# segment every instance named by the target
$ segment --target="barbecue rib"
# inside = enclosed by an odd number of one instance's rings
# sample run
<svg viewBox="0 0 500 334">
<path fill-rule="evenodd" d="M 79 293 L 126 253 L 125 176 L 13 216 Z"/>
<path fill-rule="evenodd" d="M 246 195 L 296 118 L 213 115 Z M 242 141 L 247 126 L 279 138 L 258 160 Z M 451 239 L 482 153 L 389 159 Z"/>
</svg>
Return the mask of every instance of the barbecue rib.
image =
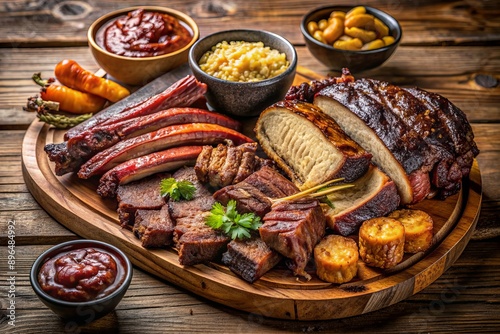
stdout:
<svg viewBox="0 0 500 334">
<path fill-rule="evenodd" d="M 323 183 L 334 178 L 344 178 L 348 181 L 355 180 L 366 172 L 372 156 L 345 134 L 332 118 L 326 115 L 317 107 L 309 103 L 297 101 L 281 101 L 263 111 L 258 120 L 255 129 L 257 137 L 265 153 L 277 163 L 300 189 L 306 189 Z"/>
<path fill-rule="evenodd" d="M 55 172 L 57 176 L 76 171 L 89 157 L 95 153 L 96 148 L 86 149 L 87 146 L 94 147 L 92 146 L 100 147 L 98 143 L 85 143 L 93 137 L 86 137 L 92 129 L 98 126 L 102 129 L 104 127 L 112 127 L 112 124 L 125 121 L 129 119 L 151 114 L 160 110 L 175 107 L 186 107 L 203 97 L 206 90 L 206 85 L 199 82 L 192 76 L 188 76 L 178 81 L 161 93 L 130 106 L 124 106 L 120 108 L 112 106 L 107 109 L 100 112 L 85 122 L 78 125 L 68 130 L 65 134 L 65 142 L 53 144 L 47 144 L 44 149 L 48 156 L 49 160 L 55 162 Z M 124 103 L 121 101 L 116 104 L 121 107 Z M 68 146 L 67 141 L 71 139 L 72 144 Z M 70 146 L 74 148 L 73 152 L 69 151 Z M 78 144 L 81 140 L 83 143 Z"/>
<path fill-rule="evenodd" d="M 172 171 L 182 166 L 193 165 L 202 150 L 202 146 L 181 146 L 168 149 L 164 151 L 156 152 L 150 154 L 126 161 L 120 164 L 108 171 L 101 177 L 97 192 L 101 197 L 115 197 L 117 189 L 119 185 L 135 181 L 156 173 Z"/>
<path fill-rule="evenodd" d="M 73 157 L 80 157 L 85 160 L 90 158 L 97 153 L 112 146 L 120 141 L 134 137 L 157 130 L 164 127 L 177 124 L 198 123 L 207 123 L 218 124 L 236 130 L 240 128 L 240 123 L 226 116 L 217 113 L 202 109 L 185 107 L 186 108 L 172 108 L 159 111 L 153 114 L 134 118 L 107 125 L 98 126 L 83 132 L 78 136 L 68 140 L 67 147 L 69 154 Z"/>
<path fill-rule="evenodd" d="M 169 126 L 140 136 L 121 141 L 109 148 L 97 154 L 82 165 L 78 173 L 79 178 L 87 179 L 95 175 L 100 175 L 121 163 L 128 160 L 149 154 L 156 151 L 164 150 L 171 147 L 187 145 L 195 145 L 214 144 L 219 143 L 226 139 L 229 139 L 238 144 L 253 142 L 253 140 L 236 131 L 216 124 L 200 123 L 189 123 Z"/>
</svg>

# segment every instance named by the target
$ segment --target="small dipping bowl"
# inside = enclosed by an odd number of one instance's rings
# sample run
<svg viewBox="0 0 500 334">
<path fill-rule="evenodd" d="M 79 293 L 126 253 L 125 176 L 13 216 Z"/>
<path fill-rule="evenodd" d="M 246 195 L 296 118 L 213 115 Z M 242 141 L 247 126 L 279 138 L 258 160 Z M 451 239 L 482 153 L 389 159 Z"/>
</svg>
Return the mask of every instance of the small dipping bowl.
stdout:
<svg viewBox="0 0 500 334">
<path fill-rule="evenodd" d="M 206 97 L 209 105 L 216 111 L 227 114 L 244 117 L 257 116 L 267 107 L 276 102 L 283 99 L 294 80 L 297 64 L 297 55 L 294 46 L 284 38 L 274 33 L 258 30 L 241 29 L 235 30 L 222 31 L 204 37 L 194 44 L 189 53 L 189 64 L 194 75 L 199 81 L 204 83 L 208 86 Z M 200 68 L 199 62 L 203 55 L 213 47 L 223 41 L 261 42 L 266 46 L 285 54 L 289 65 L 287 69 L 279 75 L 259 81 L 247 82 L 238 82 L 220 79 L 205 72 Z"/>
<path fill-rule="evenodd" d="M 95 60 L 101 68 L 113 78 L 122 83 L 133 85 L 143 85 L 157 77 L 182 64 L 187 62 L 189 49 L 199 39 L 199 28 L 193 19 L 189 16 L 177 10 L 159 6 L 139 6 L 137 7 L 129 7 L 111 12 L 99 18 L 89 27 L 87 35 L 90 49 Z M 188 44 L 177 50 L 166 54 L 144 57 L 135 57 L 123 56 L 112 53 L 99 45 L 96 40 L 96 36 L 100 29 L 107 23 L 138 9 L 144 9 L 145 12 L 155 12 L 167 14 L 175 18 L 189 30 L 192 34 L 192 39 Z"/>
<path fill-rule="evenodd" d="M 309 22 L 313 21 L 318 22 L 322 19 L 327 19 L 332 11 L 342 11 L 347 13 L 354 6 L 324 6 L 312 10 L 304 16 L 301 22 L 300 28 L 308 49 L 313 56 L 330 69 L 340 71 L 344 68 L 348 68 L 353 73 L 376 68 L 386 62 L 398 47 L 402 36 L 402 28 L 396 19 L 388 14 L 378 9 L 364 5 L 367 14 L 371 14 L 382 21 L 389 29 L 389 34 L 395 38 L 392 44 L 372 50 L 346 50 L 335 48 L 331 45 L 319 41 L 310 34 L 307 28 Z"/>
<path fill-rule="evenodd" d="M 56 245 L 42 253 L 35 261 L 32 266 L 30 274 L 30 282 L 34 291 L 39 299 L 56 314 L 65 321 L 72 321 L 78 324 L 84 324 L 89 323 L 102 317 L 114 310 L 125 294 L 131 282 L 133 273 L 132 264 L 124 253 L 116 247 L 103 242 L 92 240 L 74 240 Z M 120 281 L 113 283 L 113 291 L 103 297 L 87 301 L 76 302 L 63 300 L 54 297 L 43 290 L 38 278 L 39 273 L 43 265 L 49 260 L 69 252 L 89 248 L 111 255 L 117 265 L 117 279 Z"/>
</svg>

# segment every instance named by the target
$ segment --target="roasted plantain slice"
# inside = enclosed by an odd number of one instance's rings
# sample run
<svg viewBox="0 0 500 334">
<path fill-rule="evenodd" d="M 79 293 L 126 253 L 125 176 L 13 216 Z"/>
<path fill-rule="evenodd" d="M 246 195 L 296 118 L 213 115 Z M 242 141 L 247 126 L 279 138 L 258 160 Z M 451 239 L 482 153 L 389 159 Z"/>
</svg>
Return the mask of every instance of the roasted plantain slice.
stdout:
<svg viewBox="0 0 500 334">
<path fill-rule="evenodd" d="M 395 219 L 401 222 L 405 229 L 405 243 L 404 250 L 408 253 L 417 253 L 428 249 L 432 246 L 433 232 L 433 219 L 425 212 L 420 210 L 410 209 L 401 209 L 395 211 L 388 215 L 388 217 Z"/>
<path fill-rule="evenodd" d="M 345 283 L 350 281 L 357 275 L 357 263 L 359 258 L 358 247 L 355 241 L 349 238 L 338 235 L 328 235 L 320 241 L 314 250 L 314 258 L 316 266 L 316 272 L 319 278 L 325 281 L 333 283 Z"/>
<path fill-rule="evenodd" d="M 375 267 L 387 269 L 395 266 L 402 260 L 404 253 L 405 234 L 403 224 L 396 219 L 385 217 L 377 217 L 365 221 L 361 226 L 359 232 L 359 250 L 361 258 L 367 265 Z"/>
</svg>

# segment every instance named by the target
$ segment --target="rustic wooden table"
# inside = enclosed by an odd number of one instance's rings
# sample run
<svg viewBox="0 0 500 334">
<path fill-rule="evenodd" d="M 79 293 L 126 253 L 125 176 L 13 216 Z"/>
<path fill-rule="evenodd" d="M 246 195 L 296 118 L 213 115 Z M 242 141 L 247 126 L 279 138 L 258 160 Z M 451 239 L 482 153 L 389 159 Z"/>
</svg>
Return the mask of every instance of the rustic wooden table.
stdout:
<svg viewBox="0 0 500 334">
<path fill-rule="evenodd" d="M 388 63 L 379 68 L 356 75 L 382 79 L 402 85 L 414 85 L 443 94 L 465 111 L 471 123 L 481 152 L 478 158 L 483 187 L 483 202 L 476 232 L 457 262 L 430 286 L 406 300 L 378 311 L 342 320 L 300 322 L 271 319 L 243 312 L 214 303 L 137 269 L 130 288 L 115 312 L 88 325 L 77 327 L 62 322 L 37 299 L 29 283 L 29 269 L 38 254 L 57 243 L 79 238 L 52 218 L 39 206 L 26 188 L 21 169 L 21 145 L 26 130 L 35 118 L 34 114 L 22 110 L 27 98 L 38 91 L 30 78 L 37 71 L 52 77 L 54 65 L 62 59 L 71 58 L 90 70 L 98 70 L 87 47 L 86 30 L 94 19 L 110 11 L 130 5 L 146 4 L 139 1 L 72 1 L 50 0 L 41 1 L 13 0 L 0 2 L 0 239 L 1 250 L 0 265 L 0 330 L 19 333 L 96 332 L 186 332 L 241 333 L 296 332 L 463 332 L 500 332 L 500 249 L 499 245 L 500 225 L 499 211 L 500 207 L 500 86 L 500 6 L 497 1 L 384 1 L 368 0 L 361 3 L 379 8 L 395 16 L 404 29 L 402 44 Z M 240 27 L 270 30 L 285 37 L 295 44 L 299 57 L 299 64 L 325 76 L 330 71 L 314 59 L 305 47 L 299 28 L 301 17 L 313 7 L 330 4 L 332 1 L 218 1 L 173 1 L 148 1 L 147 5 L 165 5 L 187 13 L 195 19 L 203 36 L 216 31 Z M 12 281 L 7 258 L 8 226 L 15 224 L 15 277 Z M 7 308 L 15 300 L 15 319 Z M 354 4 L 347 0 L 338 4 Z"/>
</svg>

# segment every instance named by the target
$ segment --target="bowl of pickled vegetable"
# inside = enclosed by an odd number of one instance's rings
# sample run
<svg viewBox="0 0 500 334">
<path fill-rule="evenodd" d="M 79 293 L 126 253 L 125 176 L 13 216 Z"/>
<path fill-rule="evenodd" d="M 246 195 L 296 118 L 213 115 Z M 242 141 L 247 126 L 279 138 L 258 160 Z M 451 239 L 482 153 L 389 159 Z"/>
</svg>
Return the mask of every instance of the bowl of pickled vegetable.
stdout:
<svg viewBox="0 0 500 334">
<path fill-rule="evenodd" d="M 375 68 L 386 62 L 392 55 L 399 45 L 402 35 L 402 30 L 400 25 L 394 17 L 378 9 L 367 6 L 324 6 L 312 10 L 303 17 L 300 28 L 308 48 L 313 56 L 330 69 L 340 71 L 344 68 L 348 68 L 353 73 Z"/>
</svg>

